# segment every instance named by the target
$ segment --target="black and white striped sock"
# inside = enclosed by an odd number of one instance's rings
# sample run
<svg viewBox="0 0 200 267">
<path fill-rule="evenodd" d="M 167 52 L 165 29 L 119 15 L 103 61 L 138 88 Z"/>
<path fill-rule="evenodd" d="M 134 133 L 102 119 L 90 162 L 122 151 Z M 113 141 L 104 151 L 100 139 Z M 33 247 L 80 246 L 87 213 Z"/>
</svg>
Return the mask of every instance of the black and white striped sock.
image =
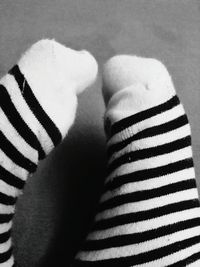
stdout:
<svg viewBox="0 0 200 267">
<path fill-rule="evenodd" d="M 12 221 L 15 211 L 15 204 L 25 184 L 28 175 L 35 172 L 39 160 L 44 158 L 64 137 L 73 123 L 75 116 L 77 101 L 77 94 L 94 81 L 97 73 L 97 65 L 95 59 L 87 52 L 80 52 L 67 48 L 52 40 L 42 40 L 33 45 L 22 57 L 17 65 L 14 66 L 0 81 L 0 267 L 7 267 L 16 266 L 12 252 L 12 244 L 11 235 Z"/>
<path fill-rule="evenodd" d="M 184 109 L 176 94 L 170 77 L 164 65 L 157 60 L 141 58 L 130 56 L 116 56 L 108 61 L 104 70 L 104 95 L 107 106 L 105 117 L 105 124 L 108 137 L 108 175 L 93 226 L 81 250 L 77 255 L 73 266 L 78 267 L 85 266 L 89 267 L 118 266 L 122 267 L 135 266 L 200 266 L 200 213 L 199 202 L 192 156 L 190 127 Z"/>
</svg>

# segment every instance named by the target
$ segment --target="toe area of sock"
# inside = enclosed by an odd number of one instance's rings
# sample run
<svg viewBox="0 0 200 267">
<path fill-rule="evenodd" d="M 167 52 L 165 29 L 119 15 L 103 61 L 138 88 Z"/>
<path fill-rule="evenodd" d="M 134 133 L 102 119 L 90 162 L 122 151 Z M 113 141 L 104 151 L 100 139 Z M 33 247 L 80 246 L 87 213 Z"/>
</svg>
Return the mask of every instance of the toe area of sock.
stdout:
<svg viewBox="0 0 200 267">
<path fill-rule="evenodd" d="M 94 83 L 97 77 L 98 73 L 98 65 L 96 60 L 93 55 L 89 52 L 85 50 L 81 50 L 83 51 L 78 52 L 77 57 L 74 63 L 73 69 L 78 71 L 77 72 L 77 74 L 75 71 L 72 78 L 74 82 L 76 85 L 75 90 L 76 88 L 76 93 L 77 95 L 83 92 L 83 91 Z"/>
<path fill-rule="evenodd" d="M 92 54 L 85 50 L 79 51 L 70 48 L 54 40 L 44 39 L 39 41 L 32 45 L 30 49 L 23 55 L 19 62 L 20 67 L 22 68 L 27 75 L 37 72 L 37 75 L 41 74 L 49 80 L 53 79 L 57 83 L 57 87 L 63 87 L 66 85 L 67 90 L 71 90 L 77 95 L 83 91 L 94 82 L 97 76 L 98 70 L 98 65 L 95 59 Z"/>
<path fill-rule="evenodd" d="M 131 55 L 118 55 L 113 57 L 106 62 L 104 66 L 103 73 L 103 94 L 106 105 L 112 96 L 116 93 L 130 86 L 134 89 L 134 86 L 138 87 L 138 84 L 141 84 L 143 88 L 145 88 L 144 92 L 150 92 L 152 96 L 156 96 L 156 98 L 163 98 L 168 96 L 174 94 L 174 87 L 171 78 L 167 69 L 163 63 L 156 59 L 152 58 L 147 58 L 139 57 Z"/>
<path fill-rule="evenodd" d="M 105 127 L 107 135 L 109 136 L 109 132 L 112 125 L 117 122 L 132 115 L 159 105 L 171 99 L 176 94 L 172 80 L 168 71 L 164 64 L 156 59 L 150 58 L 145 58 L 129 55 L 118 55 L 108 60 L 104 66 L 103 73 L 103 95 L 106 106 L 106 110 L 104 118 L 105 120 Z"/>
<path fill-rule="evenodd" d="M 77 104 L 77 94 L 81 93 L 84 89 L 93 83 L 96 78 L 98 69 L 96 61 L 90 53 L 86 51 L 77 51 L 67 47 L 53 40 L 45 39 L 37 42 L 30 47 L 22 56 L 18 63 L 20 70 L 24 75 L 32 91 L 42 107 L 59 129 L 64 137 L 67 132 L 74 121 Z"/>
<path fill-rule="evenodd" d="M 85 50 L 77 51 L 60 44 L 54 41 L 53 45 L 54 47 L 54 53 L 56 61 L 56 65 L 59 70 L 60 76 L 61 81 L 63 76 L 63 83 L 70 82 L 74 91 L 77 95 L 84 91 L 84 90 L 92 84 L 93 84 L 96 79 L 98 72 L 98 65 L 93 55 L 89 52 Z"/>
</svg>

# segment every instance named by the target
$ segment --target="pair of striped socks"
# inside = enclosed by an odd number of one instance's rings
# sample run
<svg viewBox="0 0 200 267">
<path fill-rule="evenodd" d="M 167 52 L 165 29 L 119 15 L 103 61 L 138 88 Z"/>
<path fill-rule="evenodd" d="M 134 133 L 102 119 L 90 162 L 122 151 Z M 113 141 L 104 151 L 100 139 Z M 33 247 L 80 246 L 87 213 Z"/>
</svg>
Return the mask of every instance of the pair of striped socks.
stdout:
<svg viewBox="0 0 200 267">
<path fill-rule="evenodd" d="M 108 173 L 105 183 L 104 189 L 90 233 L 74 260 L 73 267 L 156 266 L 200 266 L 200 210 L 192 156 L 190 127 L 184 109 L 176 94 L 170 77 L 165 67 L 159 61 L 131 56 L 116 56 L 105 63 L 103 77 L 104 83 L 103 92 L 106 105 L 105 126 L 107 136 L 108 158 Z M 77 104 L 77 95 L 94 82 L 98 71 L 97 63 L 91 54 L 85 51 L 78 52 L 63 46 L 53 40 L 43 40 L 35 44 L 25 53 L 17 64 L 0 81 L 0 159 L 0 266 L 5 267 L 17 266 L 13 257 L 11 236 L 12 222 L 15 210 L 15 204 L 25 184 L 27 177 L 35 172 L 39 160 L 43 159 L 64 138 L 74 121 Z"/>
</svg>

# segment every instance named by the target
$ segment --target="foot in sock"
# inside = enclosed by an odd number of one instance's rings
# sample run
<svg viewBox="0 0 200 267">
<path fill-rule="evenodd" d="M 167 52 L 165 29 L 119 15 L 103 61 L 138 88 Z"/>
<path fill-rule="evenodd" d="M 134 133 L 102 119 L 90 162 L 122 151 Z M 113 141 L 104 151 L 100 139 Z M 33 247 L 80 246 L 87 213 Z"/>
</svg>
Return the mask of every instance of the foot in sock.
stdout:
<svg viewBox="0 0 200 267">
<path fill-rule="evenodd" d="M 41 40 L 32 46 L 21 58 L 18 63 L 0 81 L 0 178 L 0 266 L 5 267 L 16 266 L 12 252 L 11 230 L 16 201 L 24 186 L 28 175 L 35 172 L 39 160 L 45 158 L 52 149 L 64 138 L 74 121 L 77 104 L 77 94 L 81 92 L 95 80 L 97 73 L 97 64 L 92 55 L 85 51 L 76 51 L 68 48 L 60 44 L 53 40 Z"/>
<path fill-rule="evenodd" d="M 164 65 L 155 59 L 150 59 L 123 55 L 112 58 L 105 64 L 103 76 L 104 82 L 103 92 L 107 108 L 105 115 L 105 126 L 108 138 L 108 174 L 93 226 L 83 246 L 75 259 L 73 266 L 78 267 L 85 266 L 89 267 L 118 266 L 122 267 L 133 266 L 200 266 L 200 210 L 192 156 L 190 127 L 184 109 L 177 96 L 170 76 Z"/>
</svg>

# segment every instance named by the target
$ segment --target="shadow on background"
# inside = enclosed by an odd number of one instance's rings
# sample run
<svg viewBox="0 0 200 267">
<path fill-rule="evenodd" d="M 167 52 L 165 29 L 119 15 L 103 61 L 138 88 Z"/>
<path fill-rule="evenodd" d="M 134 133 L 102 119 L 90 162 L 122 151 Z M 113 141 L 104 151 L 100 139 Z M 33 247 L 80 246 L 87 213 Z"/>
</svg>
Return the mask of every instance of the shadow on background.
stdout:
<svg viewBox="0 0 200 267">
<path fill-rule="evenodd" d="M 81 129 L 84 133 L 84 138 L 83 140 L 79 134 L 75 134 L 58 149 L 51 159 L 54 163 L 55 168 L 62 171 L 65 175 L 60 175 L 54 179 L 51 180 L 51 187 L 55 189 L 56 209 L 59 213 L 55 214 L 56 228 L 54 232 L 54 236 L 51 241 L 46 254 L 41 261 L 39 265 L 44 267 L 53 266 L 63 266 L 63 262 L 65 266 L 69 266 L 76 252 L 80 246 L 91 224 L 94 212 L 102 187 L 105 175 L 105 147 L 102 143 L 102 140 L 98 140 L 98 137 L 92 139 L 90 129 Z M 63 161 L 63 156 L 66 159 Z"/>
</svg>

